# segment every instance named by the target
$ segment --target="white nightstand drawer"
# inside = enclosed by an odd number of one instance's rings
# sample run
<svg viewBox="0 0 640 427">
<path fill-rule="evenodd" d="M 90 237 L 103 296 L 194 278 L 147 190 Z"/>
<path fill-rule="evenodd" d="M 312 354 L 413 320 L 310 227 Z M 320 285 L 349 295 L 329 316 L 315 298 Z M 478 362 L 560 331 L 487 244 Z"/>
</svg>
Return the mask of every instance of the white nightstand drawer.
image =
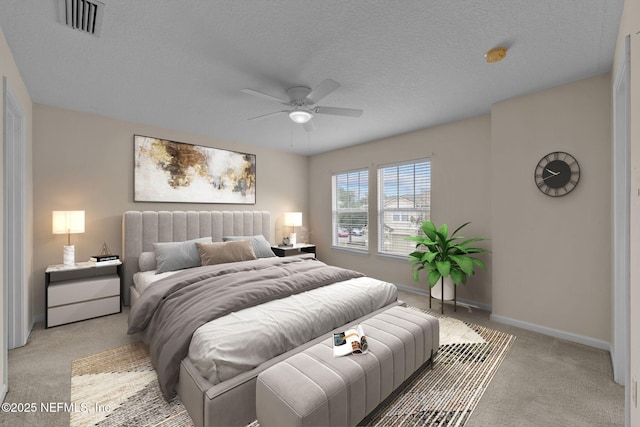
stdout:
<svg viewBox="0 0 640 427">
<path fill-rule="evenodd" d="M 120 281 L 119 277 L 109 276 L 97 277 L 88 280 L 82 279 L 67 281 L 58 284 L 52 283 L 48 288 L 48 308 L 79 302 L 93 300 L 107 297 L 118 296 L 117 300 L 119 300 L 120 286 Z"/>
<path fill-rule="evenodd" d="M 120 312 L 120 295 L 116 296 L 88 301 L 85 302 L 49 308 L 47 315 L 48 327 L 55 326 L 67 323 L 73 322 Z"/>
</svg>

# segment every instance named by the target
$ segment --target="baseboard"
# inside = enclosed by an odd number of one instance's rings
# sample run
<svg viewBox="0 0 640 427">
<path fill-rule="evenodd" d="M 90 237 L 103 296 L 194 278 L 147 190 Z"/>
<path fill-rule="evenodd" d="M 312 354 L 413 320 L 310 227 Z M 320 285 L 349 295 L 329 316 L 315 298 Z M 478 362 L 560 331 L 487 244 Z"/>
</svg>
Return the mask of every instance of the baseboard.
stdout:
<svg viewBox="0 0 640 427">
<path fill-rule="evenodd" d="M 585 345 L 607 351 L 611 353 L 612 349 L 611 344 L 608 342 L 581 335 L 534 324 L 515 319 L 510 318 L 493 314 L 490 314 L 490 320 L 527 330 Z M 493 306 L 463 299 L 457 299 L 458 304 L 490 312 Z M 406 292 L 428 297 L 429 293 L 425 290 L 400 284 L 396 284 L 398 289 Z M 449 303 L 447 300 L 445 303 Z"/>
<path fill-rule="evenodd" d="M 492 306 L 488 304 L 481 303 L 474 301 L 465 299 L 457 298 L 457 304 L 485 311 L 492 312 Z M 429 293 L 425 290 L 405 285 L 399 284 L 395 284 L 399 290 L 427 297 L 429 297 Z M 453 301 L 444 301 L 448 304 L 453 304 Z"/>
<path fill-rule="evenodd" d="M 491 314 L 490 316 L 490 320 L 527 330 L 558 338 L 592 347 L 611 352 L 611 346 L 608 342 L 581 335 L 526 322 L 502 316 Z"/>
<path fill-rule="evenodd" d="M 428 297 L 429 295 L 427 291 L 413 287 L 405 285 L 399 284 L 395 284 L 396 287 L 400 290 L 410 293 L 422 296 Z"/>
</svg>

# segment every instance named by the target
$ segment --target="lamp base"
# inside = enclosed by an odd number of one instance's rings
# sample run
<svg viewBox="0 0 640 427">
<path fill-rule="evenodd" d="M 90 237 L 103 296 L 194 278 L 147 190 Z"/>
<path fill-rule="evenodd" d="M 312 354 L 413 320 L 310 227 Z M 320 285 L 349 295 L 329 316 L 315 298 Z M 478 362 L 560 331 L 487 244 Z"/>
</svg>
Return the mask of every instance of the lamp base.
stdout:
<svg viewBox="0 0 640 427">
<path fill-rule="evenodd" d="M 74 244 L 69 246 L 64 246 L 63 255 L 63 263 L 64 265 L 68 265 L 70 266 L 75 265 L 75 248 Z"/>
<path fill-rule="evenodd" d="M 289 237 L 289 243 L 292 245 L 296 245 L 296 233 L 291 233 Z"/>
</svg>

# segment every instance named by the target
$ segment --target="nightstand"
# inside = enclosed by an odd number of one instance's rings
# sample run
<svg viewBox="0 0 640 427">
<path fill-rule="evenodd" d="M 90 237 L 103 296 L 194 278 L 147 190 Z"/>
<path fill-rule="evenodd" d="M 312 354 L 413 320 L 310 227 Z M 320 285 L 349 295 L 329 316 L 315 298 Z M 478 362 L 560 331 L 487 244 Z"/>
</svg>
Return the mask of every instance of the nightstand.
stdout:
<svg viewBox="0 0 640 427">
<path fill-rule="evenodd" d="M 48 266 L 45 272 L 46 324 L 47 328 L 64 324 L 121 312 L 120 296 L 121 292 L 121 271 L 122 263 L 118 262 L 101 265 L 89 262 L 77 263 L 71 266 L 62 264 Z"/>
<path fill-rule="evenodd" d="M 298 255 L 306 253 L 312 253 L 315 257 L 316 253 L 316 245 L 310 244 L 298 244 L 291 246 L 272 246 L 271 248 L 276 255 L 280 257 Z"/>
</svg>

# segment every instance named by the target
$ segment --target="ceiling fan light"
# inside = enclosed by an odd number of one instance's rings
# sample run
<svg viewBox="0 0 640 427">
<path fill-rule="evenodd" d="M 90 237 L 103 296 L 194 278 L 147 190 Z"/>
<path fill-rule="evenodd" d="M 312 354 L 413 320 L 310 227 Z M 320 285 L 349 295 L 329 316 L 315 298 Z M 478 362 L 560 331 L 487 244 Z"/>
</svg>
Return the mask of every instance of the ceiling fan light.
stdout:
<svg viewBox="0 0 640 427">
<path fill-rule="evenodd" d="M 289 111 L 289 116 L 292 121 L 299 124 L 303 124 L 309 121 L 313 116 L 310 111 L 302 110 L 294 110 L 290 112 Z"/>
</svg>

